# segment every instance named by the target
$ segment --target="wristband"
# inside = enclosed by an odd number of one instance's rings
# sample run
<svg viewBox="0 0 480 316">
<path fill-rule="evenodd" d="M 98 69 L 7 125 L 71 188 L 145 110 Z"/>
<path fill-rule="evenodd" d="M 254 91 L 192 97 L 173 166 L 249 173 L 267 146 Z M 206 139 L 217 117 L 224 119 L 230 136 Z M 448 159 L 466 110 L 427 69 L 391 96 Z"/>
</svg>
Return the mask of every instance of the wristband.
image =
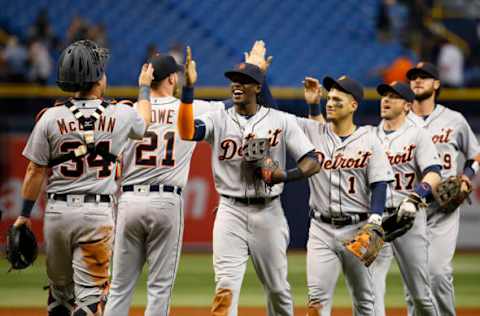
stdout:
<svg viewBox="0 0 480 316">
<path fill-rule="evenodd" d="M 184 86 L 182 89 L 182 91 L 181 102 L 185 104 L 192 104 L 193 102 L 194 92 L 194 88 L 192 87 Z"/>
<path fill-rule="evenodd" d="M 304 175 L 302 171 L 297 167 L 286 171 L 285 174 L 285 178 L 284 182 L 288 182 L 298 180 L 304 178 Z"/>
<path fill-rule="evenodd" d="M 320 103 L 316 104 L 309 104 L 309 115 L 314 116 L 316 116 L 321 115 L 322 111 L 322 107 Z"/>
<path fill-rule="evenodd" d="M 22 204 L 21 216 L 29 218 L 31 214 L 35 201 L 23 199 Z"/>
<path fill-rule="evenodd" d="M 150 100 L 150 93 L 151 89 L 149 86 L 145 85 L 140 85 L 139 90 L 139 92 L 138 101 L 145 100 Z"/>
<path fill-rule="evenodd" d="M 432 193 L 432 187 L 426 182 L 421 182 L 416 185 L 414 190 L 421 198 L 428 199 Z"/>
</svg>

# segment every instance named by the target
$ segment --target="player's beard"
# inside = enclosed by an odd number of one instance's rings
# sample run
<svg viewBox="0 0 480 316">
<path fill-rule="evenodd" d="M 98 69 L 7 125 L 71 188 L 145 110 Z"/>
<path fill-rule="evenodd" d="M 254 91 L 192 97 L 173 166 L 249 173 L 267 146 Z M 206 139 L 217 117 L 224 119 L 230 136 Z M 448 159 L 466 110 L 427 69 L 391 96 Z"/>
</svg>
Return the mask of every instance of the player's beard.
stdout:
<svg viewBox="0 0 480 316">
<path fill-rule="evenodd" d="M 424 92 L 415 95 L 415 99 L 420 102 L 430 98 L 435 92 L 435 90 L 432 86 L 431 89 L 425 90 Z"/>
</svg>

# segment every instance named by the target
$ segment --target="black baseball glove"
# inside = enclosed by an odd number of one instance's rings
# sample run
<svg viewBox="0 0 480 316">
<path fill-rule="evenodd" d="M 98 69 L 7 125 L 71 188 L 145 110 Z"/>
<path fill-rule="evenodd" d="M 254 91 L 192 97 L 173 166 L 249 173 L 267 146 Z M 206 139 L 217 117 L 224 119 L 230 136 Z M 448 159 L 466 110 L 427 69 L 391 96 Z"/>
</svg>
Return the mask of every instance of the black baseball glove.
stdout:
<svg viewBox="0 0 480 316">
<path fill-rule="evenodd" d="M 12 225 L 9 229 L 7 235 L 6 249 L 7 259 L 10 262 L 11 266 L 10 270 L 14 269 L 17 270 L 24 269 L 33 264 L 37 256 L 38 252 L 38 247 L 37 242 L 35 236 L 31 230 L 25 225 L 21 225 L 17 227 Z"/>
</svg>

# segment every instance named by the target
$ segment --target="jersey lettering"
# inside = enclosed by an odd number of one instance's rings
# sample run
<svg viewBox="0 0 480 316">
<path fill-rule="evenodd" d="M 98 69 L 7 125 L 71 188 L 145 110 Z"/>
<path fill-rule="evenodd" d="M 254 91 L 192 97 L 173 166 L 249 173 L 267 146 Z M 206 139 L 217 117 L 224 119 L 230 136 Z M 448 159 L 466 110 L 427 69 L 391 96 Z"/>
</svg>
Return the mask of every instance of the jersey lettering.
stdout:
<svg viewBox="0 0 480 316">
<path fill-rule="evenodd" d="M 368 159 L 372 156 L 372 152 L 368 152 L 358 151 L 358 157 L 346 157 L 341 153 L 337 154 L 334 159 L 326 159 L 324 153 L 317 151 L 317 155 L 319 160 L 320 166 L 323 169 L 330 169 L 334 170 L 341 169 L 361 169 L 366 168 L 368 163 Z"/>
<path fill-rule="evenodd" d="M 408 146 L 403 147 L 404 151 L 403 153 L 398 153 L 394 155 L 387 151 L 386 153 L 390 163 L 392 166 L 402 164 L 408 163 L 408 162 L 413 160 L 414 154 L 414 150 L 416 147 L 416 145 L 412 144 Z"/>
<path fill-rule="evenodd" d="M 242 158 L 243 154 L 243 149 L 241 145 L 235 140 L 230 138 L 226 138 L 220 142 L 220 146 L 221 152 L 218 158 L 220 161 L 233 159 L 236 155 Z M 272 135 L 268 139 L 271 147 L 274 147 L 279 144 L 279 136 L 283 129 L 276 129 L 274 130 L 269 130 L 267 134 Z M 255 134 L 250 133 L 245 137 L 245 141 L 250 139 L 255 138 Z"/>
<path fill-rule="evenodd" d="M 59 119 L 55 122 L 57 122 L 57 126 L 61 135 L 73 132 L 80 131 L 84 130 L 83 126 L 77 121 L 65 121 L 65 119 Z M 102 115 L 98 120 L 97 126 L 94 126 L 94 130 L 112 133 L 115 127 L 116 119 L 112 117 L 108 117 L 108 123 L 106 117 Z"/>
<path fill-rule="evenodd" d="M 450 136 L 452 135 L 453 129 L 451 128 L 442 128 L 440 134 L 436 134 L 432 136 L 432 140 L 434 144 L 441 143 L 449 143 L 450 141 Z"/>
</svg>

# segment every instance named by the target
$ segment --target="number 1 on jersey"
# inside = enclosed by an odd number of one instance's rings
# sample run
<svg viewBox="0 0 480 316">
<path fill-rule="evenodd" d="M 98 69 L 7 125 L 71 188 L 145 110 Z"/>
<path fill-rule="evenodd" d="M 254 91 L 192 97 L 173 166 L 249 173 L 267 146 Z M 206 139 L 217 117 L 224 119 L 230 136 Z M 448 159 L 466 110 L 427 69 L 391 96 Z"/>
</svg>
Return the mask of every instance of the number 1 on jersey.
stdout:
<svg viewBox="0 0 480 316">
<path fill-rule="evenodd" d="M 174 166 L 175 164 L 175 160 L 173 159 L 173 155 L 175 136 L 175 132 L 171 131 L 169 131 L 164 134 L 164 139 L 166 143 L 164 159 L 162 159 L 162 165 L 165 166 Z"/>
<path fill-rule="evenodd" d="M 350 176 L 348 179 L 348 193 L 350 194 L 354 194 L 356 193 L 355 186 L 355 178 L 354 176 Z"/>
</svg>

